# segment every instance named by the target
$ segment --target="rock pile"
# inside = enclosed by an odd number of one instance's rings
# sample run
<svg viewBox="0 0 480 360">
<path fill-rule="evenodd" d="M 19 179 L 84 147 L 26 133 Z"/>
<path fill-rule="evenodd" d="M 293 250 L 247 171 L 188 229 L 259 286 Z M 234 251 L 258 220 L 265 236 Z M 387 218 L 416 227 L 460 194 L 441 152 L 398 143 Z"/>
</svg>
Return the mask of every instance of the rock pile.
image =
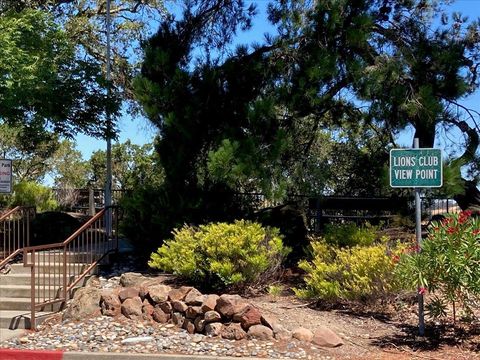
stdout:
<svg viewBox="0 0 480 360">
<path fill-rule="evenodd" d="M 185 286 L 174 288 L 162 283 L 164 278 L 150 279 L 136 273 L 125 273 L 120 279 L 121 287 L 110 289 L 102 289 L 87 287 L 78 290 L 64 315 L 64 319 L 80 320 L 90 316 L 102 315 L 114 317 L 123 316 L 129 319 L 141 321 L 152 321 L 163 324 L 170 323 L 184 329 L 191 334 L 197 333 L 230 340 L 241 340 L 246 338 L 261 340 L 288 340 L 293 337 L 301 341 L 313 342 L 320 346 L 335 347 L 343 344 L 342 340 L 329 329 L 323 328 L 314 333 L 307 329 L 299 328 L 291 332 L 285 328 L 273 318 L 262 314 L 259 309 L 240 296 L 227 294 L 220 295 L 212 294 L 203 294 L 193 287 Z"/>
</svg>

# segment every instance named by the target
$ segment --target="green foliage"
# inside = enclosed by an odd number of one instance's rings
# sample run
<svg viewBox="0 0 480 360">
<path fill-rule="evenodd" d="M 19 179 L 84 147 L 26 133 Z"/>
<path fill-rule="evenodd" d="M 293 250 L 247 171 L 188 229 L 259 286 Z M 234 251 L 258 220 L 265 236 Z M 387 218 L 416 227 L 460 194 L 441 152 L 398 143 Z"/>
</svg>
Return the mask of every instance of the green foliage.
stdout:
<svg viewBox="0 0 480 360">
<path fill-rule="evenodd" d="M 283 245 L 278 229 L 272 228 L 263 228 L 260 224 L 241 220 L 234 223 L 214 223 L 200 226 L 196 228 L 186 225 L 182 228 L 173 231 L 174 238 L 166 241 L 156 252 L 152 253 L 149 263 L 150 267 L 167 271 L 191 280 L 201 282 L 206 285 L 215 283 L 223 287 L 228 286 L 244 286 L 258 282 L 277 271 L 288 251 Z"/>
<path fill-rule="evenodd" d="M 89 174 L 89 170 L 87 162 L 83 160 L 81 152 L 77 149 L 74 142 L 67 140 L 62 140 L 53 155 L 48 161 L 50 169 L 49 174 L 53 179 L 55 188 L 72 189 L 84 188 L 88 186 Z"/>
<path fill-rule="evenodd" d="M 269 285 L 267 289 L 268 294 L 276 298 L 277 297 L 281 295 L 284 290 L 284 287 L 281 285 Z"/>
<path fill-rule="evenodd" d="M 13 188 L 13 196 L 10 202 L 10 206 L 15 206 L 19 205 L 24 206 L 35 206 L 38 212 L 50 211 L 57 209 L 58 205 L 50 188 L 33 182 L 25 181 L 15 184 Z"/>
<path fill-rule="evenodd" d="M 154 150 L 153 144 L 148 144 L 140 145 L 134 144 L 129 140 L 123 143 L 114 143 L 112 147 L 112 189 L 125 189 L 129 190 L 146 185 L 158 187 L 163 181 L 163 170 L 160 165 L 158 155 Z M 102 150 L 97 150 L 92 155 L 88 162 L 88 166 L 91 172 L 90 185 L 101 188 L 104 186 L 106 179 L 106 152 Z"/>
<path fill-rule="evenodd" d="M 306 287 L 294 289 L 296 295 L 302 298 L 312 298 L 330 301 L 347 300 L 362 300 L 380 297 L 393 291 L 397 286 L 393 274 L 395 264 L 392 258 L 388 254 L 386 241 L 376 244 L 370 244 L 365 246 L 357 245 L 341 248 L 329 244 L 323 239 L 313 239 L 311 243 L 312 255 L 312 261 L 303 260 L 299 262 L 299 267 L 306 272 L 304 279 Z"/>
<path fill-rule="evenodd" d="M 16 182 L 27 181 L 42 181 L 49 170 L 51 156 L 58 150 L 59 144 L 58 136 L 55 135 L 43 129 L 33 129 L 26 125 L 19 124 L 14 126 L 4 123 L 0 125 L 0 155 L 4 158 L 13 160 L 13 166 L 12 173 Z"/>
<path fill-rule="evenodd" d="M 459 214 L 449 214 L 441 223 L 435 222 L 430 227 L 428 237 L 422 243 L 421 252 L 407 252 L 401 256 L 396 272 L 405 287 L 412 289 L 420 288 L 422 292 L 427 290 L 437 296 L 431 304 L 427 306 L 432 317 L 444 316 L 447 312 L 447 304 L 459 305 L 469 314 L 474 300 L 478 301 L 480 294 L 480 273 L 477 268 L 480 261 L 480 218 L 471 216 L 471 212 L 463 212 Z"/>
<path fill-rule="evenodd" d="M 329 224 L 325 225 L 323 238 L 327 244 L 342 247 L 365 246 L 369 246 L 373 244 L 377 238 L 378 227 L 368 224 L 359 226 L 353 223 L 347 223 L 343 224 Z"/>
<path fill-rule="evenodd" d="M 76 58 L 75 45 L 68 36 L 67 32 L 55 23 L 51 15 L 41 11 L 27 9 L 19 12 L 9 11 L 0 15 L 0 94 L 0 119 L 14 125 L 23 125 L 34 132 L 43 132 L 45 128 L 61 134 L 72 136 L 81 131 L 91 135 L 105 136 L 105 119 L 104 114 L 107 108 L 114 114 L 118 109 L 118 104 L 114 99 L 108 98 L 104 91 L 106 83 L 102 75 L 100 66 L 91 61 Z"/>
</svg>

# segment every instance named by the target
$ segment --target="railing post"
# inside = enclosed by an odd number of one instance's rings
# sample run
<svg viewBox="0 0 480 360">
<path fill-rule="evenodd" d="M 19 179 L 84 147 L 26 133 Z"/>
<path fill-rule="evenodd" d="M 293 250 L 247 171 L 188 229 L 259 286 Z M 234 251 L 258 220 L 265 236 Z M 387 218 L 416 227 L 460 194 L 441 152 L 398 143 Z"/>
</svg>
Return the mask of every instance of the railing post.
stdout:
<svg viewBox="0 0 480 360">
<path fill-rule="evenodd" d="M 95 190 L 91 187 L 88 188 L 89 194 L 89 211 L 88 211 L 90 216 L 94 216 L 96 211 L 95 206 L 94 191 Z"/>
<path fill-rule="evenodd" d="M 63 293 L 64 301 L 67 301 L 67 247 L 65 244 L 63 247 Z"/>
<path fill-rule="evenodd" d="M 35 250 L 32 250 L 31 255 L 31 309 L 31 328 L 32 330 L 36 330 L 36 304 L 35 297 L 36 299 L 35 272 Z M 24 261 L 28 261 L 28 253 L 24 251 Z"/>
</svg>

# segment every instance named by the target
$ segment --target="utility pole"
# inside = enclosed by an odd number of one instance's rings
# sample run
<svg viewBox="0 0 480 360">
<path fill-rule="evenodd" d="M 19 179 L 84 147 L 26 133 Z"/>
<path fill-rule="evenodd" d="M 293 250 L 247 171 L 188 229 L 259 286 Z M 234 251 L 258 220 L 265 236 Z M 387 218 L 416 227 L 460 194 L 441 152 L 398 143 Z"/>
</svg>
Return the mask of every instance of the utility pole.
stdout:
<svg viewBox="0 0 480 360">
<path fill-rule="evenodd" d="M 109 108 L 107 106 L 106 119 L 106 171 L 105 196 L 105 207 L 107 208 L 112 205 L 112 170 L 111 147 L 111 135 L 112 129 L 111 116 Z M 107 98 L 110 99 L 111 93 L 111 68 L 110 66 L 111 56 L 110 33 L 111 29 L 110 0 L 106 0 L 106 69 L 107 91 Z M 105 224 L 107 237 L 111 237 L 112 227 L 112 213 L 110 208 L 106 212 L 106 219 Z"/>
</svg>

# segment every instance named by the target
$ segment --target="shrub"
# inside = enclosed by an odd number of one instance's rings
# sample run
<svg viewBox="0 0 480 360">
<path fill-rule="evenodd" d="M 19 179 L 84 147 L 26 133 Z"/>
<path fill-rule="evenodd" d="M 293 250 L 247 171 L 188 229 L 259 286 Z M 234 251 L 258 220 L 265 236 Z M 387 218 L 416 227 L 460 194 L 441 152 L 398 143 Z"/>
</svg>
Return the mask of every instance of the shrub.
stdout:
<svg viewBox="0 0 480 360">
<path fill-rule="evenodd" d="M 413 251 L 407 252 L 400 257 L 399 265 L 396 271 L 403 285 L 412 289 L 418 288 L 421 293 L 428 291 L 434 294 L 433 299 L 427 306 L 427 310 L 432 317 L 439 317 L 447 315 L 447 303 L 453 304 L 454 322 L 456 317 L 456 305 L 460 305 L 468 316 L 472 314 L 472 302 L 480 296 L 480 272 L 478 267 L 480 263 L 480 218 L 471 218 L 471 212 L 463 212 L 459 214 L 449 214 L 440 222 L 435 222 L 428 228 L 428 237 L 422 242 L 421 252 Z"/>
<path fill-rule="evenodd" d="M 396 284 L 392 273 L 395 266 L 394 256 L 389 256 L 385 238 L 382 243 L 365 246 L 358 246 L 340 248 L 329 244 L 323 239 L 311 241 L 312 261 L 302 260 L 298 266 L 306 272 L 304 279 L 306 286 L 300 289 L 294 289 L 295 294 L 302 298 L 312 298 L 330 301 L 347 300 L 362 300 L 382 296 L 396 288 Z"/>
<path fill-rule="evenodd" d="M 22 205 L 23 206 L 35 206 L 38 212 L 54 210 L 58 208 L 58 204 L 54 198 L 53 193 L 51 189 L 45 186 L 29 181 L 24 181 L 14 185 L 13 190 L 14 190 L 13 195 L 10 206 Z"/>
<path fill-rule="evenodd" d="M 156 252 L 152 253 L 149 263 L 150 267 L 167 271 L 191 280 L 198 281 L 214 286 L 241 286 L 251 284 L 259 281 L 274 273 L 280 267 L 282 259 L 286 256 L 289 250 L 283 244 L 277 228 L 264 228 L 260 224 L 242 220 L 233 223 L 213 223 L 196 227 L 186 226 L 173 232 L 174 238 L 166 241 Z"/>
<path fill-rule="evenodd" d="M 353 223 L 347 223 L 345 224 L 329 224 L 325 225 L 324 234 L 324 239 L 327 244 L 334 245 L 341 247 L 352 247 L 357 245 L 364 246 L 371 245 L 375 242 L 377 235 L 378 227 L 368 224 L 361 226 L 359 226 Z"/>
</svg>

